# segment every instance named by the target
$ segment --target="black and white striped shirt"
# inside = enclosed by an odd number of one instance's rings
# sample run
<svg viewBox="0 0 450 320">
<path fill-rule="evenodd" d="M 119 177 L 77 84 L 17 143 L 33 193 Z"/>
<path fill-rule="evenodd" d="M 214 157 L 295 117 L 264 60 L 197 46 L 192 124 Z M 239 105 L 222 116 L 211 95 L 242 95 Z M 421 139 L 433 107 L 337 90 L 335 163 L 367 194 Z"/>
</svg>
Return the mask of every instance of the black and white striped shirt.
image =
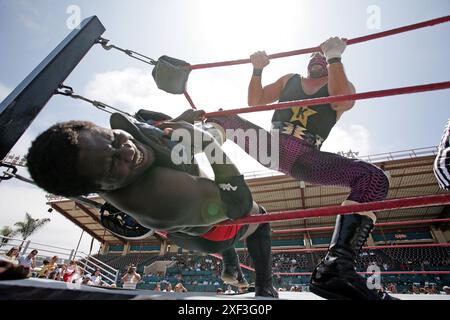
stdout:
<svg viewBox="0 0 450 320">
<path fill-rule="evenodd" d="M 438 153 L 436 158 L 434 162 L 434 173 L 437 179 L 439 186 L 444 189 L 450 190 L 450 118 L 447 122 L 442 138 L 438 147 Z"/>
</svg>

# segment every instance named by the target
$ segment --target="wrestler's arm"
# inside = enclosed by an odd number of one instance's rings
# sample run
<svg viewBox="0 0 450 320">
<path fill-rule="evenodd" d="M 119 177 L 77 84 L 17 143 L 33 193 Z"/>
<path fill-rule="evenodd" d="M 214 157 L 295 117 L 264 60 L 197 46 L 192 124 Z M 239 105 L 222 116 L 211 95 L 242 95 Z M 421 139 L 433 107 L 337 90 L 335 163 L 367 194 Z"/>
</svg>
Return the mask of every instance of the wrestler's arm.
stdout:
<svg viewBox="0 0 450 320">
<path fill-rule="evenodd" d="M 180 129 L 186 130 L 191 136 L 191 143 L 194 143 L 197 139 L 193 138 L 196 134 L 202 137 L 201 145 L 197 145 L 205 154 L 213 170 L 216 180 L 222 180 L 228 177 L 235 176 L 239 176 L 240 172 L 218 143 L 210 133 L 202 130 L 202 129 L 184 121 L 178 122 L 165 122 L 160 124 L 160 128 L 164 130 L 169 129 L 171 131 L 166 131 L 168 136 L 171 136 L 175 130 Z"/>
<path fill-rule="evenodd" d="M 344 70 L 343 64 L 339 62 L 340 63 L 333 63 L 328 65 L 328 88 L 330 96 L 335 95 L 340 95 L 355 94 L 355 88 L 353 84 L 348 80 Z M 354 106 L 355 100 L 350 100 L 348 101 L 338 102 L 332 104 L 333 109 L 339 112 L 343 112 L 350 109 Z"/>
<path fill-rule="evenodd" d="M 250 60 L 253 66 L 254 70 L 248 88 L 248 106 L 265 105 L 274 102 L 278 100 L 286 83 L 293 74 L 288 74 L 282 77 L 275 82 L 271 84 L 264 87 L 262 85 L 262 71 L 270 62 L 268 55 L 263 51 L 258 51 L 250 56 Z M 260 70 L 259 74 L 254 72 Z"/>
<path fill-rule="evenodd" d="M 276 101 L 280 98 L 282 91 L 289 78 L 291 78 L 293 74 L 287 74 L 280 78 L 275 82 L 264 87 L 262 85 L 261 80 L 261 76 L 257 76 L 253 75 L 250 81 L 248 89 L 248 106 L 264 105 L 272 103 Z"/>
</svg>

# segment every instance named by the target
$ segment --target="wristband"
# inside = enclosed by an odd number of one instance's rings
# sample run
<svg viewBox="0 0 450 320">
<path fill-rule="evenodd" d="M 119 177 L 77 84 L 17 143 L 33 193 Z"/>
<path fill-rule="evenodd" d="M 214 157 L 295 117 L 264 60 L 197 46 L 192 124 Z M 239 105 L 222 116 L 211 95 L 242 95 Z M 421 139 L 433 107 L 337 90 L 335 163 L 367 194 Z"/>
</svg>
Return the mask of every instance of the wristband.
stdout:
<svg viewBox="0 0 450 320">
<path fill-rule="evenodd" d="M 328 62 L 326 63 L 330 64 L 337 63 L 341 63 L 341 58 L 332 58 L 326 61 Z"/>
<path fill-rule="evenodd" d="M 262 73 L 263 69 L 258 69 L 254 68 L 253 71 L 253 72 L 252 76 L 256 76 L 261 77 L 262 75 Z"/>
</svg>

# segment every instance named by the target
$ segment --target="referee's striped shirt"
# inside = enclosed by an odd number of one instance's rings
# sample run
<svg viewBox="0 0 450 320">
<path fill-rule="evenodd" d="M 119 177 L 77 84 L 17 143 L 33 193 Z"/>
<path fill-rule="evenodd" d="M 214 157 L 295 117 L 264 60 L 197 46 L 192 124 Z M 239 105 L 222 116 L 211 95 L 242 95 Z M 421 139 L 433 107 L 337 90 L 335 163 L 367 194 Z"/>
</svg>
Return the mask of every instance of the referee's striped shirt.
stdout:
<svg viewBox="0 0 450 320">
<path fill-rule="evenodd" d="M 434 172 L 438 182 L 439 186 L 444 189 L 450 190 L 450 118 L 447 122 L 442 138 L 438 147 L 438 153 L 436 158 L 434 162 Z"/>
</svg>

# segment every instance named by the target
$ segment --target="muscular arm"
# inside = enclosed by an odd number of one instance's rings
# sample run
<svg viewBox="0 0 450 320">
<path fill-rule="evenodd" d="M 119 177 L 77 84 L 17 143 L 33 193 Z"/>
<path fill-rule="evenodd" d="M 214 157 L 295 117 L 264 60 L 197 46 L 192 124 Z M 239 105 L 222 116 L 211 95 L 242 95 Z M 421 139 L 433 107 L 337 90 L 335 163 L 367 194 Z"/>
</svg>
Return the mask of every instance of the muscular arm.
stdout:
<svg viewBox="0 0 450 320">
<path fill-rule="evenodd" d="M 161 128 L 169 128 L 173 130 L 180 129 L 186 130 L 186 133 L 191 135 L 190 143 L 197 141 L 193 137 L 199 134 L 202 138 L 201 145 L 195 145 L 200 148 L 200 150 L 204 152 L 210 164 L 215 175 L 216 180 L 221 180 L 228 177 L 241 175 L 239 171 L 223 150 L 218 142 L 208 133 L 184 121 L 179 122 L 167 122 L 160 125 Z"/>
<path fill-rule="evenodd" d="M 252 75 L 249 85 L 248 90 L 248 105 L 251 106 L 259 105 L 263 105 L 275 102 L 279 99 L 285 84 L 292 75 L 293 74 L 287 74 L 279 79 L 275 82 L 262 88 L 261 77 Z"/>
<path fill-rule="evenodd" d="M 333 63 L 328 66 L 328 87 L 330 95 L 342 95 L 351 94 L 355 93 L 355 89 L 352 83 L 348 81 L 345 73 L 344 68 L 342 63 Z M 354 106 L 355 101 L 351 100 L 349 101 L 345 101 L 332 104 L 333 109 L 337 111 L 338 113 L 342 113 L 350 109 Z"/>
<path fill-rule="evenodd" d="M 286 83 L 292 74 L 285 75 L 273 83 L 264 87 L 262 85 L 261 78 L 261 74 L 259 75 L 252 74 L 248 89 L 248 106 L 263 105 L 268 104 L 274 102 L 278 100 Z M 270 62 L 269 58 L 265 51 L 258 51 L 251 55 L 250 59 L 253 66 L 254 70 L 263 70 Z"/>
</svg>

